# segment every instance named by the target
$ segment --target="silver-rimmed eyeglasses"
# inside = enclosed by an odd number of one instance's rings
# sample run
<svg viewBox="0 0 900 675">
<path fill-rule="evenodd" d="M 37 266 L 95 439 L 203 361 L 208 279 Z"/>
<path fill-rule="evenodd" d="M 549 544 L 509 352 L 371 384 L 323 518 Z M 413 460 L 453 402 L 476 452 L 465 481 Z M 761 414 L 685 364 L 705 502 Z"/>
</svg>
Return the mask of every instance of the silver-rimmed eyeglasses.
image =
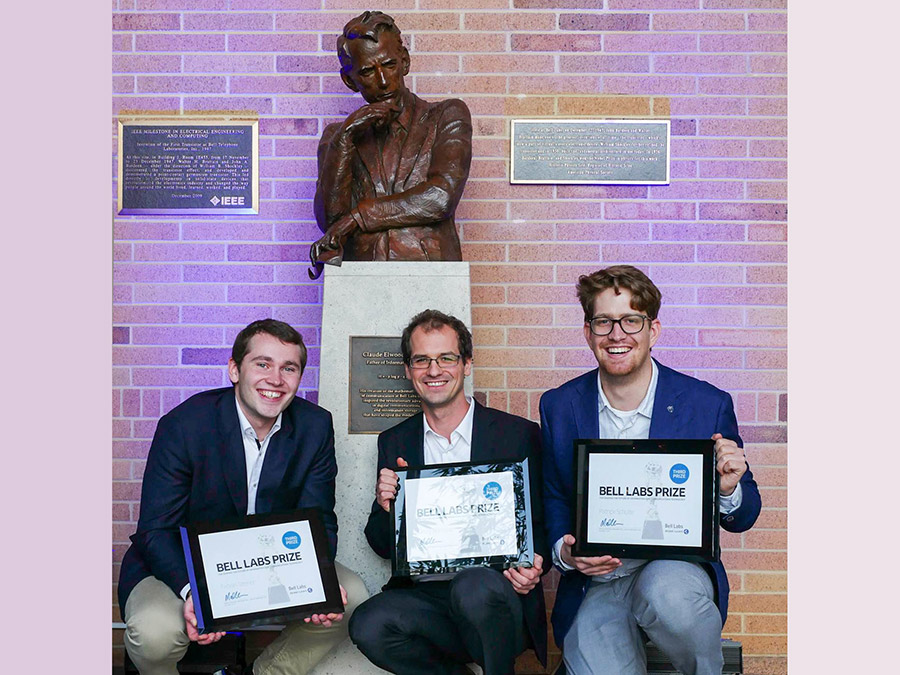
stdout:
<svg viewBox="0 0 900 675">
<path fill-rule="evenodd" d="M 648 316 L 636 314 L 629 314 L 616 319 L 604 316 L 593 317 L 588 323 L 589 323 L 591 333 L 597 336 L 606 336 L 610 334 L 617 323 L 621 329 L 625 334 L 634 334 L 638 333 L 643 329 L 645 321 L 650 320 Z"/>
<path fill-rule="evenodd" d="M 413 369 L 428 369 L 433 361 L 442 369 L 451 369 L 459 363 L 461 355 L 453 353 L 444 353 L 436 357 L 429 357 L 422 355 L 416 355 L 412 356 L 409 363 L 409 367 Z"/>
</svg>

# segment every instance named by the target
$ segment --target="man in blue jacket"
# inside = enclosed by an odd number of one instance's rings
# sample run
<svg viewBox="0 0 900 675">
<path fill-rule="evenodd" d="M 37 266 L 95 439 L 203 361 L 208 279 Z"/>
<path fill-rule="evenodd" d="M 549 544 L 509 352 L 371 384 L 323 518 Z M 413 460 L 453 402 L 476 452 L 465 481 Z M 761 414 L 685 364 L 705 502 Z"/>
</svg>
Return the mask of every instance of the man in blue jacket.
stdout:
<svg viewBox="0 0 900 675">
<path fill-rule="evenodd" d="M 644 560 L 573 556 L 574 534 L 573 496 L 575 487 L 573 440 L 596 438 L 625 439 L 714 439 L 720 483 L 720 525 L 730 532 L 749 530 L 760 513 L 761 503 L 758 489 L 746 462 L 730 395 L 705 382 L 668 369 L 649 355 L 660 334 L 660 291 L 646 275 L 632 266 L 619 264 L 578 278 L 577 293 L 584 310 L 584 336 L 598 363 L 598 368 L 542 395 L 540 406 L 544 453 L 544 500 L 548 537 L 554 563 L 562 573 L 551 619 L 557 644 L 562 647 L 567 672 L 579 675 L 589 673 L 646 674 L 645 636 L 649 637 L 684 675 L 721 673 L 723 664 L 720 638 L 727 611 L 728 583 L 722 563 L 699 564 L 674 560 Z"/>
<path fill-rule="evenodd" d="M 142 675 L 177 675 L 176 664 L 184 655 L 191 640 L 204 644 L 217 641 L 224 633 L 199 634 L 178 527 L 189 522 L 315 508 L 320 511 L 328 538 L 332 561 L 337 549 L 337 519 L 334 511 L 336 466 L 331 413 L 296 396 L 306 361 L 306 348 L 299 333 L 286 323 L 267 318 L 250 324 L 237 335 L 227 369 L 234 387 L 198 393 L 161 417 L 146 461 L 138 526 L 122 564 L 117 595 L 126 625 L 124 646 Z M 298 675 L 305 673 L 348 633 L 341 614 L 322 614 L 288 625 L 253 664 L 254 675 Z M 335 562 L 347 615 L 369 595 L 357 574 Z"/>
</svg>

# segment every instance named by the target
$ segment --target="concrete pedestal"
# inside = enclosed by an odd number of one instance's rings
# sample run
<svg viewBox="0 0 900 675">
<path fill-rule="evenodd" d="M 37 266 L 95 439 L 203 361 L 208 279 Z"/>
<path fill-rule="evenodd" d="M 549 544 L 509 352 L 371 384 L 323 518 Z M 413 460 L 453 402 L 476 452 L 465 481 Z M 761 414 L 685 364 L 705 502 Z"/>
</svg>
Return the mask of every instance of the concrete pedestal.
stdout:
<svg viewBox="0 0 900 675">
<path fill-rule="evenodd" d="M 350 336 L 399 336 L 412 317 L 424 309 L 437 309 L 457 317 L 471 327 L 471 310 L 469 264 L 465 262 L 374 262 L 345 262 L 340 268 L 329 266 L 325 268 L 322 330 L 319 383 L 319 404 L 333 414 L 338 468 L 336 506 L 339 528 L 338 560 L 361 575 L 370 593 L 378 593 L 390 575 L 390 563 L 374 554 L 365 539 L 363 532 L 374 496 L 377 455 L 377 434 L 352 434 L 348 432 Z M 316 675 L 337 675 L 347 673 L 380 673 L 385 672 L 370 664 L 348 640 L 313 670 Z M 471 377 L 466 380 L 466 392 L 471 395 Z"/>
</svg>

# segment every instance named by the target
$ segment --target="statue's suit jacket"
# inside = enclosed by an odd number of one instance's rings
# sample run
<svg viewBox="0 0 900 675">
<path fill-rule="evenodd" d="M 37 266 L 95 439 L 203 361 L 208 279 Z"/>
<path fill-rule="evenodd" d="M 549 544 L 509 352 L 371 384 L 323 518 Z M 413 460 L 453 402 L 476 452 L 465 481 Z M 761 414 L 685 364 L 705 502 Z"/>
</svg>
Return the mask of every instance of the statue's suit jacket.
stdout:
<svg viewBox="0 0 900 675">
<path fill-rule="evenodd" d="M 573 450 L 573 440 L 599 438 L 599 407 L 597 373 L 596 369 L 545 393 L 540 400 L 540 410 L 544 455 L 544 498 L 548 542 L 551 547 L 565 534 L 574 534 L 573 497 L 575 493 Z M 742 445 L 730 395 L 703 381 L 681 374 L 656 362 L 659 371 L 649 434 L 650 439 L 709 439 L 716 432 Z M 556 643 L 561 646 L 587 590 L 590 578 L 575 570 L 562 573 L 551 618 Z M 758 488 L 748 467 L 741 479 L 742 505 L 730 514 L 720 516 L 720 524 L 726 531 L 741 532 L 750 528 L 760 514 L 761 502 Z M 703 563 L 714 584 L 715 599 L 724 623 L 727 613 L 729 587 L 724 567 L 720 562 Z"/>
<path fill-rule="evenodd" d="M 535 551 L 544 558 L 543 569 L 548 570 L 551 563 L 543 532 L 544 519 L 540 496 L 541 448 L 540 430 L 537 424 L 520 417 L 482 406 L 473 400 L 475 406 L 471 447 L 471 463 L 492 463 L 506 461 L 518 461 L 527 457 L 529 461 Z M 423 413 L 418 414 L 381 433 L 378 438 L 378 473 L 383 468 L 397 469 L 397 457 L 403 457 L 411 467 L 424 465 L 424 432 Z M 542 583 L 540 581 L 527 595 L 520 595 L 524 616 L 535 652 L 542 663 L 546 664 L 547 642 L 546 614 Z M 365 531 L 366 538 L 374 551 L 383 558 L 390 558 L 393 529 L 389 514 L 374 500 Z M 407 577 L 392 577 L 383 589 L 411 587 L 413 582 Z"/>
<path fill-rule="evenodd" d="M 456 98 L 431 104 L 406 91 L 404 108 L 398 119 L 402 131 L 396 131 L 401 145 L 396 171 L 384 166 L 380 145 L 385 142 L 371 126 L 349 147 L 340 149 L 337 136 L 340 123 L 325 127 L 318 149 L 319 178 L 315 198 L 315 212 L 318 225 L 323 232 L 339 217 L 351 212 L 360 229 L 350 236 L 344 247 L 344 260 L 384 260 L 461 261 L 461 247 L 454 219 L 455 208 L 462 194 L 471 161 L 471 117 L 466 104 Z"/>
<path fill-rule="evenodd" d="M 128 595 L 141 580 L 152 575 L 168 585 L 177 595 L 189 581 L 178 527 L 190 522 L 234 517 L 246 515 L 248 502 L 246 459 L 233 387 L 198 393 L 160 418 L 148 456 L 142 487 L 140 515 L 136 532 L 122 562 L 118 590 L 118 599 L 123 612 Z M 322 516 L 333 560 L 337 545 L 337 519 L 334 511 L 336 466 L 331 413 L 301 398 L 295 398 L 282 415 L 281 429 L 270 439 L 257 488 L 256 513 L 284 512 L 302 508 L 317 508 Z"/>
</svg>

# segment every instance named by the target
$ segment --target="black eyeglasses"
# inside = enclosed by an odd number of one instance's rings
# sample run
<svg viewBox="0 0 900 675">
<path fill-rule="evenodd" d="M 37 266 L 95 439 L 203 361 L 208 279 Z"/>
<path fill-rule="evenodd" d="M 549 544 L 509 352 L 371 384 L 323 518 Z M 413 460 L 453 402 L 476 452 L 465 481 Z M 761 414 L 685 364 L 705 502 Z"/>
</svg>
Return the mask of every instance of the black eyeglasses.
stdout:
<svg viewBox="0 0 900 675">
<path fill-rule="evenodd" d="M 590 319 L 589 324 L 591 333 L 597 336 L 605 336 L 610 334 L 617 323 L 625 334 L 635 334 L 640 332 L 643 328 L 645 321 L 650 320 L 649 316 L 634 314 L 626 315 L 617 319 L 601 316 Z"/>
<path fill-rule="evenodd" d="M 429 357 L 422 355 L 416 355 L 411 358 L 408 366 L 413 369 L 428 369 L 433 361 L 442 369 L 450 369 L 457 365 L 461 357 L 459 354 L 449 353 L 445 353 L 435 357 Z"/>
</svg>

